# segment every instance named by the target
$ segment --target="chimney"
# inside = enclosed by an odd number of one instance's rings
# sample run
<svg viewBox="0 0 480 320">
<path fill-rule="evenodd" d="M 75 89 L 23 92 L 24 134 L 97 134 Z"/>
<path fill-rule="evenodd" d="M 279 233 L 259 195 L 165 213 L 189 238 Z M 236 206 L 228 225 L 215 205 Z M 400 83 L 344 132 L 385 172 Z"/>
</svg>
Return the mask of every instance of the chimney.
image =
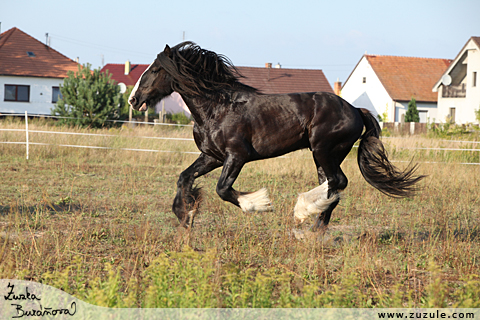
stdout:
<svg viewBox="0 0 480 320">
<path fill-rule="evenodd" d="M 281 68 L 281 64 L 278 62 L 275 66 L 275 68 L 280 69 Z"/>
<path fill-rule="evenodd" d="M 272 68 L 272 63 L 265 63 L 265 68 Z"/>
<path fill-rule="evenodd" d="M 130 75 L 129 74 L 131 70 L 131 64 L 129 60 L 128 59 L 125 63 L 125 70 L 124 74 L 126 75 Z"/>
<path fill-rule="evenodd" d="M 337 81 L 334 84 L 334 93 L 339 96 L 341 96 L 342 81 L 341 83 L 337 77 Z"/>
</svg>

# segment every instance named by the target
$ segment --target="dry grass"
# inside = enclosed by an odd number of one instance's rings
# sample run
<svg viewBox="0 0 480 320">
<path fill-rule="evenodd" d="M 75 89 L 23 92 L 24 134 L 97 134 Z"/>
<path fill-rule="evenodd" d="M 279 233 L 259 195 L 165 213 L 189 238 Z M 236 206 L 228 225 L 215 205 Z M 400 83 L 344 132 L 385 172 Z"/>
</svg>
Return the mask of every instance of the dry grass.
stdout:
<svg viewBox="0 0 480 320">
<path fill-rule="evenodd" d="M 186 271 L 182 261 L 190 261 L 186 278 L 203 279 L 208 286 L 201 292 L 213 292 L 186 306 L 304 306 L 398 307 L 403 306 L 474 306 L 480 299 L 478 276 L 480 272 L 480 206 L 479 187 L 480 167 L 457 164 L 475 155 L 449 156 L 444 152 L 409 150 L 413 147 L 451 147 L 449 142 L 418 137 L 412 139 L 391 138 L 385 141 L 392 159 L 406 160 L 414 156 L 417 161 L 448 161 L 448 163 L 422 163 L 418 173 L 429 175 L 422 183 L 423 190 L 413 199 L 392 200 L 368 185 L 361 176 L 353 152 L 342 165 L 350 184 L 332 217 L 330 228 L 324 237 L 297 241 L 293 236 L 293 208 L 298 194 L 318 186 L 315 168 L 309 151 L 299 151 L 285 157 L 247 164 L 234 186 L 240 191 L 254 191 L 264 187 L 268 189 L 275 208 L 275 212 L 247 214 L 230 204 L 222 202 L 214 191 L 220 171 L 215 171 L 199 179 L 205 196 L 195 227 L 191 232 L 180 228 L 171 210 L 178 174 L 197 157 L 191 154 L 82 149 L 52 146 L 31 146 L 30 160 L 25 161 L 25 146 L 0 144 L 0 165 L 3 181 L 0 193 L 0 278 L 30 279 L 54 285 L 93 303 L 114 306 L 165 306 L 159 300 L 170 301 L 170 306 L 181 306 L 181 300 L 158 299 L 159 274 L 175 274 Z M 111 134 L 115 137 L 32 134 L 31 141 L 59 144 L 72 144 L 179 151 L 196 151 L 193 142 L 145 139 L 140 136 L 191 138 L 191 128 L 184 129 L 143 127 L 91 131 L 55 127 L 39 122 L 30 125 L 30 129 Z M 97 293 L 113 282 L 118 283 L 115 294 L 124 300 L 102 300 Z M 22 141 L 24 133 L 0 131 L 1 141 Z M 1 128 L 21 128 L 21 123 L 3 122 Z M 187 284 L 179 296 L 187 296 L 190 289 Z M 202 276 L 199 269 L 211 272 Z"/>
</svg>

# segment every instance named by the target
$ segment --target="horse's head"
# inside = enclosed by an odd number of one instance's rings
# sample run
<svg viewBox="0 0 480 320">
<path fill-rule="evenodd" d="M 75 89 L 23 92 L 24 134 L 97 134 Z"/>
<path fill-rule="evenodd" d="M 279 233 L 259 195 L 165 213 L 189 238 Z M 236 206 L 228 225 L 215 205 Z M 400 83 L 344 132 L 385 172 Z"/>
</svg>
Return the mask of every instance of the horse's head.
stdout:
<svg viewBox="0 0 480 320">
<path fill-rule="evenodd" d="M 170 60 L 171 50 L 167 44 L 163 52 L 161 52 L 150 66 L 146 69 L 137 82 L 129 97 L 128 101 L 132 108 L 136 110 L 145 111 L 150 107 L 154 107 L 157 103 L 165 97 L 170 95 L 173 91 L 172 84 L 173 79 L 167 71 L 161 61 Z"/>
</svg>

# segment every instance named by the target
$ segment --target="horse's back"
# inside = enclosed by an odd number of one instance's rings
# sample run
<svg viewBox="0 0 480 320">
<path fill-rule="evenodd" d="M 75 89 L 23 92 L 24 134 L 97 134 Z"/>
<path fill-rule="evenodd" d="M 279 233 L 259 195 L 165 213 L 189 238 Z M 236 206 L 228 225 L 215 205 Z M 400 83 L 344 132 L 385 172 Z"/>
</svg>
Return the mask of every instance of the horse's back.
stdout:
<svg viewBox="0 0 480 320">
<path fill-rule="evenodd" d="M 309 148 L 319 140 L 330 143 L 337 141 L 342 142 L 345 138 L 350 143 L 358 139 L 363 129 L 363 122 L 359 114 L 358 110 L 336 95 L 324 92 L 312 92 L 308 93 L 298 93 L 271 95 L 256 95 L 250 98 L 242 117 L 244 123 L 249 123 L 246 132 L 252 133 L 249 139 L 252 143 L 253 149 L 259 158 L 278 156 L 298 149 Z"/>
</svg>

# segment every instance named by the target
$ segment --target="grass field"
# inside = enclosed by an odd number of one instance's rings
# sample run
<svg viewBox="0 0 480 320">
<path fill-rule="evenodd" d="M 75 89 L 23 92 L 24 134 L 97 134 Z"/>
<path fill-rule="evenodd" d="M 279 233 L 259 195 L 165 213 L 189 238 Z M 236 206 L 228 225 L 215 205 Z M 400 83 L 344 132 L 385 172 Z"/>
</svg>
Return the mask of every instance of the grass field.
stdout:
<svg viewBox="0 0 480 320">
<path fill-rule="evenodd" d="M 480 161 L 478 151 L 446 151 L 417 148 L 480 148 L 480 144 L 451 142 L 444 139 L 420 137 L 393 137 L 383 140 L 391 157 L 399 167 L 405 167 L 411 158 L 421 163 L 418 172 L 429 176 L 421 183 L 422 191 L 413 199 L 391 199 L 367 184 L 358 171 L 355 147 L 342 166 L 350 182 L 333 214 L 329 229 L 323 237 L 312 236 L 300 241 L 293 236 L 293 211 L 298 193 L 307 191 L 318 185 L 311 153 L 302 150 L 280 158 L 246 164 L 234 187 L 239 191 L 254 191 L 266 186 L 275 207 L 275 212 L 247 214 L 215 195 L 215 186 L 220 173 L 219 169 L 197 180 L 205 193 L 201 211 L 192 230 L 180 228 L 171 208 L 179 173 L 197 158 L 194 154 L 177 153 L 198 151 L 192 141 L 151 139 L 143 137 L 191 138 L 191 128 L 140 127 L 103 130 L 71 129 L 37 121 L 30 124 L 30 130 L 44 130 L 108 134 L 108 137 L 30 133 L 30 141 L 43 143 L 177 151 L 166 153 L 30 145 L 30 160 L 25 160 L 25 145 L 0 144 L 0 166 L 2 181 L 0 189 L 0 279 L 27 279 L 55 286 L 87 302 L 112 307 L 480 307 L 480 166 L 460 164 Z M 0 131 L 0 141 L 24 141 L 24 132 Z M 23 129 L 21 122 L 2 120 L 1 128 Z"/>
</svg>

